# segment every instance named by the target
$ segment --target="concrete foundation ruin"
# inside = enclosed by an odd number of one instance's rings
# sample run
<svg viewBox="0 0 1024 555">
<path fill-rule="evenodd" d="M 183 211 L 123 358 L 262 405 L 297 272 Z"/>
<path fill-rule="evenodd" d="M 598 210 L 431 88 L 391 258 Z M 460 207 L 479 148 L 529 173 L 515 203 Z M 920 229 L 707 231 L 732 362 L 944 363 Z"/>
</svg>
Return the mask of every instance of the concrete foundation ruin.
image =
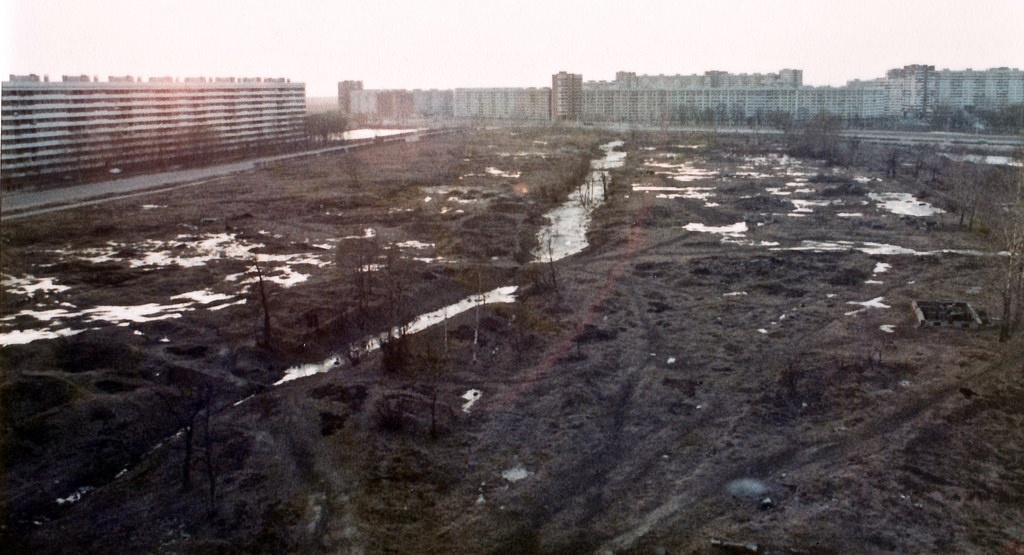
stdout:
<svg viewBox="0 0 1024 555">
<path fill-rule="evenodd" d="M 923 327 L 953 327 L 963 329 L 974 329 L 983 326 L 983 320 L 977 311 L 968 303 L 961 301 L 922 301 L 914 300 L 913 306 L 919 325 Z"/>
</svg>

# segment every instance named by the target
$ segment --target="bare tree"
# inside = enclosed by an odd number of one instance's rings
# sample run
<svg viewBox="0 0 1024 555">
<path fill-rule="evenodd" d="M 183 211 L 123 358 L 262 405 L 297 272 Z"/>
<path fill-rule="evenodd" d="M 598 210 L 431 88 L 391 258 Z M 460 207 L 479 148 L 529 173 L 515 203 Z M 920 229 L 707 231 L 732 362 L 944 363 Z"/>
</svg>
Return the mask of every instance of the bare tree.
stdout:
<svg viewBox="0 0 1024 555">
<path fill-rule="evenodd" d="M 991 207 L 994 236 L 998 237 L 1003 267 L 1000 272 L 1001 286 L 1002 315 L 1000 327 L 1000 341 L 1004 342 L 1009 340 L 1019 328 L 1024 317 L 1024 198 L 1022 180 L 1024 176 L 1021 170 L 1004 172 L 1005 180 L 996 189 L 1004 192 L 1002 201 Z"/>
<path fill-rule="evenodd" d="M 214 448 L 214 431 L 210 420 L 215 412 L 216 388 L 210 380 L 198 372 L 187 371 L 179 376 L 169 389 L 158 390 L 157 394 L 167 410 L 178 424 L 184 450 L 181 472 L 181 482 L 180 487 L 182 492 L 191 492 L 193 488 L 193 469 L 198 450 L 201 456 L 199 460 L 203 465 L 208 488 L 207 493 L 208 509 L 211 515 L 215 510 L 217 469 Z"/>
<path fill-rule="evenodd" d="M 272 337 L 271 318 L 268 298 L 262 269 L 257 258 L 253 262 L 257 275 L 256 292 L 259 298 L 263 317 L 262 335 L 259 344 L 265 347 L 270 347 L 272 342 Z"/>
</svg>

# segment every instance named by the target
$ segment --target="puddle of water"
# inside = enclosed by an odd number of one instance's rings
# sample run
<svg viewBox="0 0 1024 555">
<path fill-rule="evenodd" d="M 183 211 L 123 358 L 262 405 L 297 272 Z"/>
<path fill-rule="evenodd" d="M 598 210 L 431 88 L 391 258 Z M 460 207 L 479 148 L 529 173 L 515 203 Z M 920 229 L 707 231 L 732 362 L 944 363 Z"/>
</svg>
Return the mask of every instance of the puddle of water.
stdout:
<svg viewBox="0 0 1024 555">
<path fill-rule="evenodd" d="M 873 200 L 882 208 L 894 214 L 921 217 L 925 217 L 946 212 L 944 210 L 933 206 L 928 203 L 917 200 L 912 194 L 888 192 L 889 193 L 869 193 L 868 197 Z"/>
<path fill-rule="evenodd" d="M 427 329 L 457 315 L 470 310 L 480 305 L 515 302 L 517 286 L 504 286 L 479 295 L 473 295 L 459 302 L 435 311 L 421 315 L 400 327 L 364 338 L 348 346 L 348 352 L 361 356 L 380 348 L 382 342 L 401 333 L 413 334 Z M 311 363 L 289 368 L 284 375 L 275 385 L 325 372 L 341 367 L 345 358 L 342 354 L 338 353 L 319 363 Z"/>
</svg>

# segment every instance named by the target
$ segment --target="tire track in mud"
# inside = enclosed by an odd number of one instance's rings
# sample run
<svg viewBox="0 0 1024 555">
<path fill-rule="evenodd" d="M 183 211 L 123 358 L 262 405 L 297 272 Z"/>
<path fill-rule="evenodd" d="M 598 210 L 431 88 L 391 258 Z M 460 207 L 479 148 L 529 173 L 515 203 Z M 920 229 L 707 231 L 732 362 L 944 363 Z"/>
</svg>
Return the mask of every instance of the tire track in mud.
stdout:
<svg viewBox="0 0 1024 555">
<path fill-rule="evenodd" d="M 578 456 L 571 464 L 556 470 L 533 492 L 535 507 L 527 517 L 532 529 L 536 530 L 539 538 L 543 529 L 550 529 L 557 538 L 554 543 L 562 543 L 566 538 L 557 535 L 566 530 L 575 530 L 577 538 L 569 541 L 594 542 L 593 538 L 601 536 L 600 531 L 591 529 L 589 524 L 599 519 L 609 503 L 606 483 L 610 474 L 622 466 L 624 453 L 628 452 L 625 431 L 639 377 L 651 362 L 647 355 L 660 339 L 657 328 L 647 315 L 645 305 L 633 280 L 624 278 L 626 270 L 631 267 L 637 253 L 648 250 L 644 245 L 647 235 L 642 224 L 631 229 L 624 245 L 613 258 L 615 264 L 610 272 L 602 272 L 608 279 L 588 302 L 576 327 L 549 350 L 538 365 L 518 378 L 507 391 L 492 402 L 489 410 L 498 411 L 522 395 L 556 367 L 571 351 L 574 342 L 588 325 L 597 318 L 596 311 L 616 292 L 625 287 L 627 295 L 635 306 L 641 322 L 641 335 L 647 339 L 644 348 L 633 349 L 632 360 L 622 366 L 622 370 L 615 373 L 601 373 L 602 381 L 612 380 L 611 384 L 602 384 L 602 389 L 612 391 L 613 406 L 603 413 L 597 428 L 601 439 L 600 448 L 589 454 Z M 651 454 L 643 464 L 637 465 L 628 473 L 632 476 L 643 475 L 656 461 L 656 454 Z M 648 206 L 642 206 L 639 217 L 641 221 L 646 218 Z M 629 437 L 629 444 L 635 443 L 637 439 Z M 591 264 L 595 259 L 588 259 L 585 264 Z"/>
<path fill-rule="evenodd" d="M 850 434 L 829 442 L 797 445 L 774 453 L 768 453 L 760 459 L 760 466 L 772 470 L 785 468 L 788 474 L 814 464 L 828 467 L 846 462 L 856 455 L 901 449 L 916 437 L 913 431 L 923 418 L 935 422 L 943 421 L 941 417 L 926 418 L 929 413 L 941 415 L 951 410 L 950 404 L 943 402 L 951 398 L 959 398 L 961 383 L 969 383 L 987 378 L 992 379 L 994 374 L 1021 368 L 1024 363 L 1024 348 L 1019 347 L 1008 352 L 998 360 L 957 382 L 920 395 L 894 411 L 881 414 L 875 419 L 866 423 Z M 674 495 L 612 539 L 603 543 L 597 553 L 616 552 L 630 549 L 656 526 L 667 519 L 681 520 L 687 517 L 687 500 L 704 498 L 711 495 L 724 484 L 727 477 L 739 476 L 750 467 L 751 461 L 747 460 L 723 466 L 716 458 L 709 458 L 695 468 L 682 492 Z"/>
</svg>

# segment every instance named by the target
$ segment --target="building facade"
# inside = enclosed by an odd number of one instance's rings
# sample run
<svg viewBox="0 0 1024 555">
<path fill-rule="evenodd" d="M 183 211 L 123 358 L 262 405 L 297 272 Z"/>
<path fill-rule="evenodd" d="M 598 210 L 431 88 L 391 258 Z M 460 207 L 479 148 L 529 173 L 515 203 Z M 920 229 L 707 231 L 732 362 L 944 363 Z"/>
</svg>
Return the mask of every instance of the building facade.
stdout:
<svg viewBox="0 0 1024 555">
<path fill-rule="evenodd" d="M 552 82 L 550 104 L 550 121 L 581 121 L 583 112 L 583 85 L 582 74 L 571 74 L 564 71 L 552 75 Z"/>
<path fill-rule="evenodd" d="M 152 78 L 145 82 L 133 77 L 110 77 L 106 82 L 84 76 L 65 76 L 59 83 L 33 76 L 14 76 L 2 85 L 2 173 L 5 182 L 60 176 L 79 176 L 91 173 L 118 172 L 123 169 L 187 165 L 281 149 L 294 148 L 305 141 L 305 85 L 284 79 L 190 78 L 178 81 L 172 78 Z"/>
<path fill-rule="evenodd" d="M 546 88 L 460 88 L 454 90 L 453 101 L 453 114 L 455 118 L 463 119 L 543 122 L 550 119 L 551 90 Z"/>
<path fill-rule="evenodd" d="M 1018 104 L 1024 103 L 1024 71 L 1003 67 L 979 71 L 970 69 L 962 70 L 945 69 L 936 71 L 933 65 L 909 65 L 888 71 L 884 80 L 877 80 L 873 82 L 885 88 L 889 96 L 888 108 L 894 115 L 902 117 L 925 117 L 941 107 L 956 109 L 974 108 L 999 109 Z"/>
<path fill-rule="evenodd" d="M 412 117 L 567 122 L 611 122 L 651 124 L 688 123 L 742 125 L 760 125 L 783 121 L 804 122 L 824 111 L 853 126 L 904 118 L 923 118 L 939 107 L 961 109 L 971 107 L 997 109 L 1024 103 L 1024 73 L 1017 69 L 999 68 L 982 71 L 936 71 L 933 65 L 911 65 L 888 71 L 885 77 L 864 81 L 852 81 L 841 87 L 804 86 L 802 69 L 783 69 L 773 73 L 733 74 L 719 70 L 690 75 L 642 75 L 620 70 L 613 81 L 583 81 L 582 76 L 562 71 L 552 76 L 551 88 L 457 89 L 451 92 L 451 110 L 447 109 L 442 91 L 432 91 L 433 104 L 412 94 Z M 357 101 L 355 95 L 350 102 L 353 113 L 384 114 L 373 91 L 364 91 L 373 100 Z"/>
</svg>

